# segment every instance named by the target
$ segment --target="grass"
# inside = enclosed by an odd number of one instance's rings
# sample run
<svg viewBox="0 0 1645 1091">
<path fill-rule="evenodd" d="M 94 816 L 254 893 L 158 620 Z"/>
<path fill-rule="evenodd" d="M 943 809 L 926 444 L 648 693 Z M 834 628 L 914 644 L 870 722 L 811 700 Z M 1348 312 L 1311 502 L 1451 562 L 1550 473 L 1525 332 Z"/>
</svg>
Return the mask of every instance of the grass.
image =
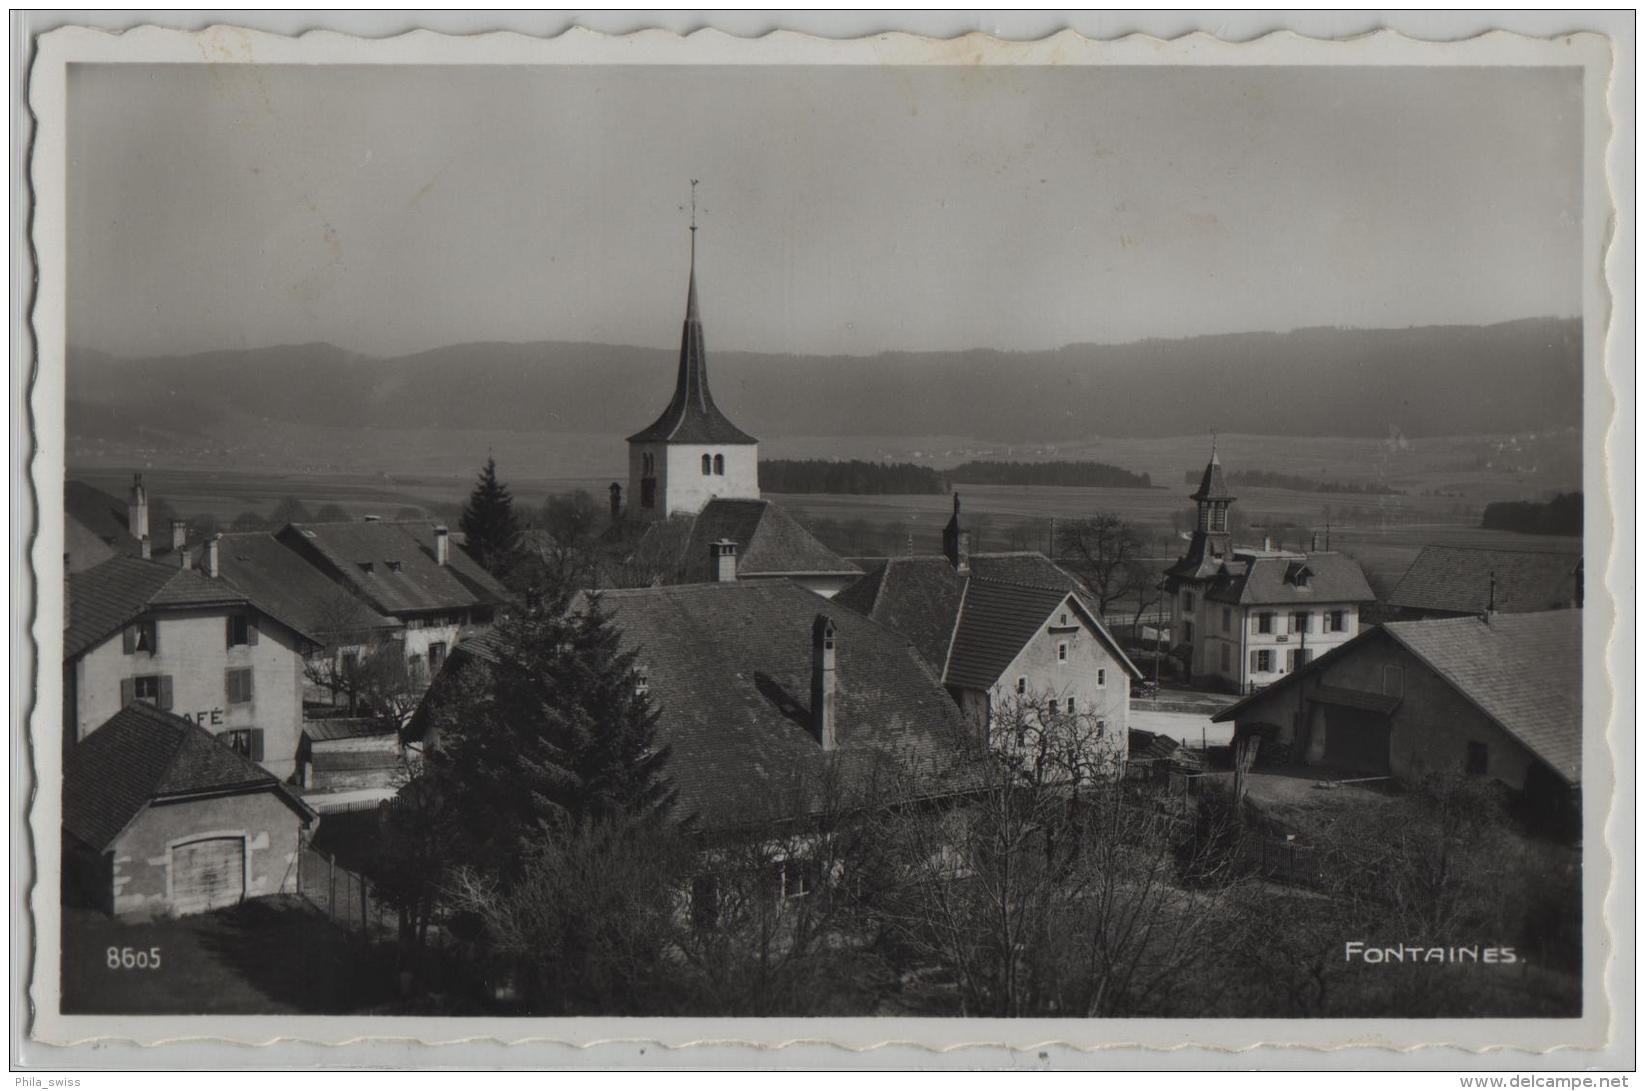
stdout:
<svg viewBox="0 0 1645 1091">
<path fill-rule="evenodd" d="M 336 928 L 299 897 L 285 896 L 253 900 L 215 913 L 140 922 L 109 917 L 93 909 L 63 909 L 62 1011 L 72 1014 L 338 1014 L 358 1011 L 388 1001 L 392 975 L 370 951 Z M 115 969 L 108 967 L 108 948 L 159 949 L 159 969 Z"/>
</svg>

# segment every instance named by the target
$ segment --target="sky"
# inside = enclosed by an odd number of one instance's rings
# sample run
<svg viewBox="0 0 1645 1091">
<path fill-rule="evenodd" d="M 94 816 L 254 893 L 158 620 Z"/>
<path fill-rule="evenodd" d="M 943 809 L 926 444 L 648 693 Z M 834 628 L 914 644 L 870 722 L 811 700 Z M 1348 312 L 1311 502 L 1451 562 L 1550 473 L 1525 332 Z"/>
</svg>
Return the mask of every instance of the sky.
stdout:
<svg viewBox="0 0 1645 1091">
<path fill-rule="evenodd" d="M 710 349 L 865 355 L 890 350 L 1033 349 L 1245 330 L 1462 324 L 1580 313 L 1582 112 L 1580 69 L 1266 68 L 283 67 L 216 65 L 78 65 L 69 74 L 68 343 L 130 357 L 321 342 L 372 355 L 395 355 L 469 341 L 585 341 L 665 347 L 676 344 L 685 295 L 689 179 L 699 179 L 697 268 Z"/>
</svg>

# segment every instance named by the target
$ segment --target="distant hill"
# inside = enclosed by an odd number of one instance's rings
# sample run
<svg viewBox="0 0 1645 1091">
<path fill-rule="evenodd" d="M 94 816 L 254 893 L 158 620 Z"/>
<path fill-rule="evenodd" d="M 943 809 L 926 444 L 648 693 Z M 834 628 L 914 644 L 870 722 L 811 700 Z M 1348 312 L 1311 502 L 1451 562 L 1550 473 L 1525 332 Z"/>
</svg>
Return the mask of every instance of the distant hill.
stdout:
<svg viewBox="0 0 1645 1091">
<path fill-rule="evenodd" d="M 758 437 L 953 434 L 1000 442 L 1061 441 L 1095 435 L 1122 437 L 1223 432 L 1275 435 L 1387 436 L 1392 428 L 1411 436 L 1522 432 L 1581 426 L 1581 334 L 1576 319 L 1538 318 L 1480 327 L 1454 326 L 1374 330 L 1318 328 L 1279 333 L 1232 334 L 1015 353 L 990 350 L 821 357 L 710 351 L 713 391 L 727 414 Z M 668 400 L 674 378 L 674 351 L 567 342 L 471 343 L 390 359 L 360 356 L 324 343 L 151 359 L 123 359 L 70 349 L 67 373 L 70 433 L 93 438 L 138 427 L 209 429 L 214 415 L 231 412 L 315 425 L 391 428 L 489 429 L 624 434 L 644 427 Z"/>
</svg>

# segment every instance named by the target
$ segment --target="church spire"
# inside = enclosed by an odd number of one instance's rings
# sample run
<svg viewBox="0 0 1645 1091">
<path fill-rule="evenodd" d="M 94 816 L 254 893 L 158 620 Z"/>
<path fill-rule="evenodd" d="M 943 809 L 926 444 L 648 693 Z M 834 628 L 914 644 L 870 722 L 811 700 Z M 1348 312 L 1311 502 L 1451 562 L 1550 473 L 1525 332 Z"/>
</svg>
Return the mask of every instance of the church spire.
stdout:
<svg viewBox="0 0 1645 1091">
<path fill-rule="evenodd" d="M 692 181 L 687 307 L 683 325 L 675 393 L 668 406 L 650 427 L 628 438 L 630 442 L 659 442 L 733 444 L 754 444 L 756 440 L 733 425 L 715 404 L 708 388 L 706 354 L 695 276 L 695 245 L 697 232 L 695 195 L 696 179 Z"/>
</svg>

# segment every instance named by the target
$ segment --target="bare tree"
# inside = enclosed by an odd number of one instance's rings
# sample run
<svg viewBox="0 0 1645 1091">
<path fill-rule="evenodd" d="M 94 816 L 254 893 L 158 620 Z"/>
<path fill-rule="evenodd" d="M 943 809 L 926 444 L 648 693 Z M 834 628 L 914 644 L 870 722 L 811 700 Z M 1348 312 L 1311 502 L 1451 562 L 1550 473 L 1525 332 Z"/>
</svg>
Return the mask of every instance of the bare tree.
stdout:
<svg viewBox="0 0 1645 1091">
<path fill-rule="evenodd" d="M 1067 566 L 1089 587 L 1096 598 L 1099 611 L 1106 620 L 1112 606 L 1123 599 L 1151 594 L 1154 580 L 1145 562 L 1143 538 L 1137 528 L 1114 513 L 1099 513 L 1089 517 L 1072 521 L 1057 528 L 1056 559 Z"/>
</svg>

